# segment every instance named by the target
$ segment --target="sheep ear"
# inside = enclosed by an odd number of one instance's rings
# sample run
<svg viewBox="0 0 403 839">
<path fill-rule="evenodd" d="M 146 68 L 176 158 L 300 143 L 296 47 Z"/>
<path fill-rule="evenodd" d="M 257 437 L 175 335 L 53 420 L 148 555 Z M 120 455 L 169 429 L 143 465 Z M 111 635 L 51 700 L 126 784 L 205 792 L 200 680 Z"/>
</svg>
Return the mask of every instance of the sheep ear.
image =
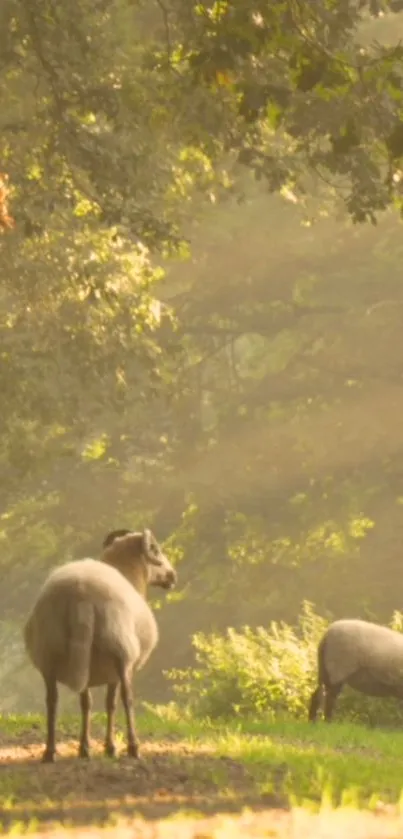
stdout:
<svg viewBox="0 0 403 839">
<path fill-rule="evenodd" d="M 151 550 L 152 538 L 151 531 L 148 529 L 144 529 L 143 532 L 142 536 L 143 540 L 143 547 L 144 553 L 148 556 Z"/>
<path fill-rule="evenodd" d="M 145 528 L 142 535 L 143 545 L 143 551 L 144 555 L 149 563 L 153 565 L 159 566 L 163 564 L 162 560 L 158 556 L 159 551 L 155 549 L 155 540 L 150 530 Z"/>
<path fill-rule="evenodd" d="M 116 538 L 120 538 L 129 534 L 131 531 L 127 529 L 118 529 L 110 532 L 105 536 L 102 546 L 104 549 L 108 547 L 113 543 Z"/>
</svg>

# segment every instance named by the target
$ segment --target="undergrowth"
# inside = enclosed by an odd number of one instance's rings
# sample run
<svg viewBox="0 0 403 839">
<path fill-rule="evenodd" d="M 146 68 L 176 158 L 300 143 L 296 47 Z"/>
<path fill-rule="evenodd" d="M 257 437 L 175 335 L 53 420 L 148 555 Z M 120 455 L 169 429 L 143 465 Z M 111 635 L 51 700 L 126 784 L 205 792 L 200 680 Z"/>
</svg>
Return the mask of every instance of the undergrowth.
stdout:
<svg viewBox="0 0 403 839">
<path fill-rule="evenodd" d="M 229 627 L 224 634 L 212 633 L 198 633 L 193 638 L 195 665 L 182 670 L 173 668 L 165 674 L 172 684 L 177 700 L 195 716 L 229 719 L 234 716 L 251 716 L 264 713 L 272 719 L 284 713 L 296 719 L 305 718 L 310 695 L 316 683 L 317 673 L 317 651 L 318 643 L 329 622 L 316 614 L 310 602 L 304 602 L 299 620 L 295 627 L 282 622 L 271 622 L 268 627 L 243 627 L 240 631 Z M 337 702 L 337 716 L 339 720 L 347 719 L 369 726 L 382 726 L 399 727 L 403 725 L 403 703 L 393 699 L 372 699 L 345 688 Z M 389 625 L 400 632 L 403 626 L 403 615 L 395 611 Z"/>
</svg>

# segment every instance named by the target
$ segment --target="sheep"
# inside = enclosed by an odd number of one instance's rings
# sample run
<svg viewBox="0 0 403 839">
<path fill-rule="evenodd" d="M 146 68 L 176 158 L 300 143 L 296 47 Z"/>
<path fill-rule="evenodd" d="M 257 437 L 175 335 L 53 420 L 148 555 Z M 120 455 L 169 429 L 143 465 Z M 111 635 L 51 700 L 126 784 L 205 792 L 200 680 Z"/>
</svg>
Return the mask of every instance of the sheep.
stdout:
<svg viewBox="0 0 403 839">
<path fill-rule="evenodd" d="M 336 699 L 346 683 L 363 694 L 376 697 L 392 697 L 403 698 L 403 634 L 378 624 L 357 619 L 342 619 L 332 623 L 325 632 L 318 646 L 318 684 L 311 696 L 308 714 L 309 721 L 315 721 L 324 696 L 324 716 L 326 721 L 331 722 Z"/>
<path fill-rule="evenodd" d="M 106 702 L 107 722 L 104 748 L 107 755 L 115 756 L 114 721 L 119 684 L 127 723 L 127 748 L 129 756 L 139 758 L 139 746 L 135 730 L 131 681 L 132 673 L 142 668 L 158 642 L 159 633 L 154 615 L 145 598 L 148 583 L 170 590 L 177 582 L 177 575 L 150 530 L 146 529 L 142 532 L 113 531 L 105 537 L 101 560 L 86 558 L 69 562 L 53 570 L 46 579 L 23 629 L 25 648 L 34 666 L 41 674 L 45 683 L 47 716 L 47 737 L 42 762 L 54 762 L 56 750 L 55 731 L 58 696 L 57 683 L 63 684 L 79 694 L 81 711 L 81 729 L 78 756 L 88 759 L 91 698 L 89 687 L 107 685 Z"/>
</svg>

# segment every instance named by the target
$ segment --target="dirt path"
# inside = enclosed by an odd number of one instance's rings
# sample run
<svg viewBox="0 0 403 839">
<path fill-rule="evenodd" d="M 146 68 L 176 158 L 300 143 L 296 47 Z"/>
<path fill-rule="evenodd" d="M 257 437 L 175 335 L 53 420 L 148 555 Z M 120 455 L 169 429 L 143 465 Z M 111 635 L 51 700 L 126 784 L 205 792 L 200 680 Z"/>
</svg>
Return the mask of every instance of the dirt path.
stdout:
<svg viewBox="0 0 403 839">
<path fill-rule="evenodd" d="M 17 822 L 23 831 L 29 824 L 31 837 L 48 836 L 53 838 L 95 839 L 98 835 L 104 839 L 236 839 L 270 837 L 274 839 L 381 839 L 403 839 L 403 823 L 390 808 L 381 808 L 378 813 L 335 811 L 314 815 L 301 809 L 290 810 L 283 798 L 259 795 L 253 776 L 241 763 L 219 753 L 208 745 L 186 742 L 174 736 L 160 740 L 148 734 L 142 744 L 143 766 L 121 754 L 115 761 L 103 757 L 101 740 L 93 740 L 93 759 L 87 763 L 76 758 L 77 740 L 65 739 L 58 747 L 58 761 L 53 765 L 42 765 L 40 759 L 43 747 L 41 730 L 32 729 L 29 733 L 29 745 L 26 731 L 11 737 L 0 734 L 0 821 L 4 831 L 13 828 L 14 835 L 18 835 Z"/>
<path fill-rule="evenodd" d="M 17 820 L 27 824 L 35 818 L 42 824 L 59 822 L 77 825 L 88 825 L 105 822 L 113 818 L 138 814 L 150 820 L 157 820 L 181 811 L 190 811 L 208 814 L 223 811 L 238 811 L 246 806 L 263 808 L 280 802 L 269 801 L 257 793 L 253 779 L 242 764 L 228 757 L 219 755 L 206 745 L 192 746 L 177 738 L 158 740 L 148 737 L 142 745 L 143 761 L 139 763 L 125 756 L 123 749 L 120 756 L 113 760 L 103 757 L 101 741 L 92 741 L 92 758 L 89 762 L 76 759 L 77 742 L 73 740 L 60 743 L 58 747 L 58 758 L 54 765 L 44 765 L 39 762 L 43 747 L 39 733 L 37 742 L 26 744 L 27 734 L 22 734 L 9 743 L 0 742 L 0 798 L 4 802 L 0 812 L 0 821 L 5 828 Z"/>
<path fill-rule="evenodd" d="M 73 828 L 69 830 L 56 829 L 50 833 L 39 833 L 31 834 L 31 839 L 42 836 L 50 836 L 54 839 L 125 839 L 248 839 L 328 839 L 400 839 L 403 835 L 403 820 L 367 813 L 339 811 L 314 815 L 302 810 L 295 810 L 291 812 L 272 810 L 259 813 L 244 813 L 238 816 L 221 815 L 200 819 L 185 818 L 173 821 L 155 822 L 146 822 L 140 819 L 134 819 L 130 823 L 118 825 L 112 828 Z"/>
</svg>

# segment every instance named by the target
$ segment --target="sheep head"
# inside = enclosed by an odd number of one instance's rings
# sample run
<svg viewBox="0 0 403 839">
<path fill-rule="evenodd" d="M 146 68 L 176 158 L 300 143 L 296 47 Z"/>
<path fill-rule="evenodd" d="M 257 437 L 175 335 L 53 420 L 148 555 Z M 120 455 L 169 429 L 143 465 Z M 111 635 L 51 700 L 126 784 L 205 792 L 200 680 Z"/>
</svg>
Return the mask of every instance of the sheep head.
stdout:
<svg viewBox="0 0 403 839">
<path fill-rule="evenodd" d="M 104 550 L 102 559 L 107 563 L 115 566 L 140 592 L 144 593 L 148 583 L 166 589 L 173 588 L 177 580 L 177 575 L 172 565 L 164 554 L 151 530 L 146 529 L 142 532 L 136 532 L 122 529 L 109 532 L 105 538 L 103 544 Z"/>
<path fill-rule="evenodd" d="M 149 572 L 148 580 L 150 584 L 159 586 L 166 589 L 170 589 L 175 586 L 177 579 L 177 575 L 175 570 L 162 550 L 154 535 L 149 529 L 145 529 L 142 534 L 142 539 L 143 555 L 148 566 Z"/>
</svg>

